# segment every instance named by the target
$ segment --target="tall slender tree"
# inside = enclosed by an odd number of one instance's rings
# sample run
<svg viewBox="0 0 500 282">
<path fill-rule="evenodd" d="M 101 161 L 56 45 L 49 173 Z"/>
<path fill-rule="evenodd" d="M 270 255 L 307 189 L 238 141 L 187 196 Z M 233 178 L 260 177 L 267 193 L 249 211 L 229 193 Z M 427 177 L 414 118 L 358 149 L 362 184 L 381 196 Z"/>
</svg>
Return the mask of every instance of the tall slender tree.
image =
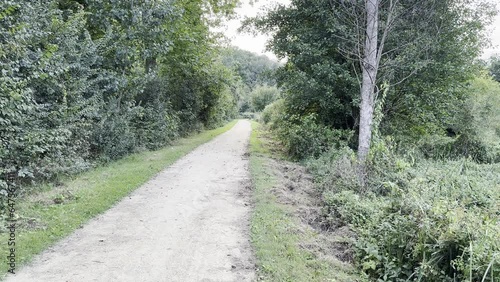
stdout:
<svg viewBox="0 0 500 282">
<path fill-rule="evenodd" d="M 321 114 L 319 119 L 331 127 L 359 129 L 358 142 L 359 178 L 364 181 L 372 137 L 374 110 L 379 92 L 385 87 L 389 102 L 383 112 L 394 110 L 406 113 L 414 112 L 417 116 L 442 115 L 442 105 L 456 98 L 457 92 L 450 90 L 467 80 L 470 74 L 470 69 L 482 46 L 482 31 L 495 10 L 487 0 L 292 0 L 291 6 L 279 6 L 264 16 L 253 19 L 252 24 L 258 29 L 275 34 L 268 46 L 281 57 L 288 57 L 288 62 L 278 77 L 289 93 L 287 97 L 290 111 L 306 115 L 314 110 Z M 333 117 L 321 116 L 334 113 Z"/>
<path fill-rule="evenodd" d="M 366 169 L 366 162 L 370 147 L 372 131 L 373 116 L 375 104 L 375 89 L 380 60 L 380 51 L 383 47 L 384 41 L 378 42 L 379 8 L 380 0 L 366 0 L 366 34 L 363 58 L 361 62 L 362 70 L 362 81 L 361 92 L 360 115 L 359 136 L 358 149 L 358 159 L 360 163 L 360 178 L 363 182 Z"/>
</svg>

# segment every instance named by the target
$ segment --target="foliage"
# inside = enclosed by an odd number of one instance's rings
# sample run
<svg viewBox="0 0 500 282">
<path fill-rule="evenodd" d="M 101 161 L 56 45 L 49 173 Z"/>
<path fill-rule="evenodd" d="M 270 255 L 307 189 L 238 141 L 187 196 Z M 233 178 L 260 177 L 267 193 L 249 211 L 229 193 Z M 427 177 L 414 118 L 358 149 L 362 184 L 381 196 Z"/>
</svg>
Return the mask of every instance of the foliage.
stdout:
<svg viewBox="0 0 500 282">
<path fill-rule="evenodd" d="M 304 117 L 297 116 L 281 120 L 277 132 L 278 140 L 280 140 L 287 150 L 287 153 L 294 159 L 298 160 L 313 157 L 317 157 L 323 152 L 329 149 L 345 145 L 352 135 L 352 131 L 340 130 L 332 130 L 326 126 L 320 125 L 316 122 L 317 115 L 312 114 Z"/>
<path fill-rule="evenodd" d="M 261 114 L 260 118 L 262 122 L 263 123 L 270 126 L 271 129 L 276 129 L 276 127 L 281 119 L 282 119 L 282 115 L 284 111 L 283 106 L 284 108 L 284 101 L 283 99 L 279 99 L 266 106 Z"/>
<path fill-rule="evenodd" d="M 251 101 L 252 107 L 254 111 L 259 112 L 263 111 L 266 106 L 270 104 L 274 101 L 279 97 L 279 91 L 276 87 L 264 86 L 258 86 L 252 91 L 251 96 Z"/>
<path fill-rule="evenodd" d="M 337 22 L 329 7 L 329 1 L 293 1 L 290 6 L 279 5 L 277 9 L 268 12 L 266 18 L 257 18 L 255 24 L 261 30 L 275 34 L 269 44 L 272 50 L 280 57 L 287 57 L 287 63 L 278 70 L 277 79 L 279 86 L 283 87 L 283 91 L 287 113 L 292 116 L 297 115 L 304 116 L 315 113 L 320 124 L 339 129 L 350 129 L 354 127 L 355 119 L 353 113 L 357 107 L 355 102 L 358 86 L 355 73 L 350 70 L 351 63 L 341 56 L 337 51 L 340 42 L 334 35 L 332 31 Z"/>
<path fill-rule="evenodd" d="M 489 78 L 483 76 L 472 79 L 469 89 L 470 93 L 465 104 L 469 114 L 468 122 L 463 122 L 461 126 L 468 125 L 468 127 L 462 129 L 463 134 L 479 143 L 485 153 L 474 159 L 484 162 L 500 162 L 500 110 L 500 85 L 496 83 Z"/>
<path fill-rule="evenodd" d="M 322 194 L 323 212 L 323 226 L 327 229 L 347 225 L 357 233 L 357 241 L 352 247 L 356 252 L 355 262 L 375 281 L 496 281 L 500 255 L 498 209 L 500 200 L 498 154 L 498 91 L 496 83 L 481 74 L 481 67 L 475 62 L 484 43 L 482 31 L 495 11 L 484 1 L 455 0 L 437 1 L 381 1 L 380 18 L 387 20 L 387 6 L 396 3 L 391 31 L 384 46 L 381 67 L 376 83 L 383 97 L 376 110 L 377 117 L 373 125 L 376 132 L 369 155 L 366 183 L 361 183 L 357 173 L 359 165 L 351 148 L 356 147 L 350 141 L 359 123 L 360 62 L 363 58 L 357 47 L 362 46 L 365 1 L 292 0 L 290 6 L 278 5 L 267 14 L 248 21 L 254 28 L 274 34 L 268 45 L 279 57 L 289 59 L 277 72 L 278 85 L 282 88 L 282 100 L 264 110 L 262 120 L 269 124 L 292 158 L 306 159 Z M 379 27 L 379 39 L 387 25 L 382 23 Z"/>
<path fill-rule="evenodd" d="M 114 1 L 74 0 L 30 1 L 11 0 L 0 3 L 0 142 L 0 187 L 5 188 L 7 175 L 14 176 L 16 182 L 21 184 L 85 170 L 100 161 L 117 159 L 137 150 L 158 148 L 169 143 L 177 137 L 205 127 L 213 127 L 236 116 L 237 94 L 234 90 L 236 82 L 229 70 L 217 59 L 219 55 L 217 37 L 209 28 L 219 23 L 216 19 L 230 15 L 237 1 L 186 1 L 182 0 L 166 1 Z"/>
<path fill-rule="evenodd" d="M 455 115 L 455 122 L 451 124 L 448 129 L 447 136 L 439 135 L 431 135 L 421 138 L 417 143 L 424 156 L 439 159 L 455 159 L 463 157 L 469 157 L 478 162 L 487 163 L 500 162 L 500 117 L 498 109 L 500 108 L 500 87 L 497 83 L 487 76 L 483 75 L 471 80 L 467 92 L 467 98 L 462 104 L 462 109 L 459 114 Z"/>
<path fill-rule="evenodd" d="M 490 58 L 490 64 L 489 69 L 490 73 L 494 80 L 500 83 L 500 54 L 496 54 Z"/>
<path fill-rule="evenodd" d="M 377 83 L 378 89 L 386 82 L 390 87 L 383 110 L 384 115 L 380 132 L 398 137 L 401 142 L 413 142 L 424 134 L 440 134 L 454 122 L 454 118 L 467 96 L 464 90 L 468 81 L 477 71 L 475 61 L 483 45 L 482 32 L 494 10 L 481 1 L 474 5 L 467 1 L 397 1 L 397 15 L 383 51 L 382 67 Z M 287 63 L 278 70 L 277 81 L 282 88 L 286 106 L 285 111 L 288 116 L 317 114 L 317 122 L 330 128 L 356 130 L 359 124 L 360 82 L 359 58 L 356 54 L 359 38 L 359 23 L 352 19 L 362 15 L 364 1 L 293 0 L 290 5 L 279 5 L 265 14 L 249 21 L 247 25 L 273 35 L 268 45 L 279 57 L 288 59 Z M 388 16 L 382 8 L 380 17 Z M 381 23 L 380 34 L 385 29 Z"/>
<path fill-rule="evenodd" d="M 355 153 L 349 148 L 344 146 L 339 148 L 333 148 L 323 153 L 318 157 L 309 159 L 306 163 L 309 170 L 314 172 L 314 177 L 318 187 L 322 193 L 328 191 L 336 193 L 341 192 L 345 190 L 350 191 L 361 191 L 361 185 L 357 176 L 355 166 Z"/>
<path fill-rule="evenodd" d="M 257 87 L 263 85 L 267 85 L 271 86 L 277 84 L 273 76 L 273 72 L 278 68 L 279 64 L 264 55 L 259 55 L 234 47 L 226 48 L 222 53 L 222 63 L 235 72 L 237 76 L 241 77 L 242 81 L 249 89 L 253 90 Z"/>
<path fill-rule="evenodd" d="M 453 161 L 439 161 L 420 159 L 408 151 L 406 156 L 395 154 L 395 149 L 389 145 L 391 141 L 385 141 L 374 148 L 371 153 L 371 171 L 369 181 L 369 192 L 361 190 L 352 167 L 356 164 L 353 152 L 347 149 L 330 151 L 319 158 L 309 162 L 309 167 L 316 177 L 317 183 L 323 194 L 323 224 L 329 228 L 349 225 L 357 234 L 357 242 L 352 246 L 356 251 L 356 263 L 367 273 L 377 281 L 483 281 L 496 281 L 498 274 L 494 274 L 500 266 L 500 245 L 497 238 L 500 233 L 498 216 L 500 196 L 499 177 L 500 168 L 499 164 L 483 165 L 464 159 Z"/>
<path fill-rule="evenodd" d="M 256 101 L 258 109 L 255 109 L 254 94 L 262 92 L 263 89 L 270 90 L 275 87 L 276 83 L 274 76 L 274 72 L 278 67 L 278 63 L 263 55 L 259 56 L 253 53 L 239 49 L 235 47 L 223 49 L 221 56 L 221 62 L 233 72 L 233 84 L 232 91 L 238 102 L 238 108 L 240 113 L 252 111 L 262 111 L 264 107 Z M 277 95 L 272 95 L 276 97 L 267 100 L 275 100 Z M 262 101 L 268 103 L 271 101 Z"/>
</svg>

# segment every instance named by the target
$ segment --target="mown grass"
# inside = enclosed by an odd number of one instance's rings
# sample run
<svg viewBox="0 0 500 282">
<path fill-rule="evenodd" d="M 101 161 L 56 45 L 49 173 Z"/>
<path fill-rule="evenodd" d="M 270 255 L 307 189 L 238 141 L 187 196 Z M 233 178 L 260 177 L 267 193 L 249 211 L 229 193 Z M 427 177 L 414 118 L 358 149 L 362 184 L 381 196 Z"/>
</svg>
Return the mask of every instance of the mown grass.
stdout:
<svg viewBox="0 0 500 282">
<path fill-rule="evenodd" d="M 290 207 L 279 203 L 272 190 L 277 180 L 268 164 L 270 155 L 270 150 L 260 137 L 262 132 L 258 123 L 252 122 L 253 129 L 250 141 L 250 171 L 254 185 L 254 194 L 255 208 L 251 222 L 251 238 L 256 254 L 258 270 L 257 279 L 263 281 L 358 281 L 358 278 L 339 265 L 335 265 L 328 261 L 318 258 L 310 251 L 300 247 L 301 243 L 307 242 L 316 234 L 299 228 L 299 222 Z"/>
<path fill-rule="evenodd" d="M 35 188 L 29 196 L 22 197 L 17 200 L 16 207 L 19 216 L 18 227 L 25 226 L 16 230 L 16 269 L 30 261 L 34 256 L 64 237 L 68 235 L 92 218 L 108 209 L 121 199 L 146 182 L 156 174 L 200 145 L 227 131 L 234 126 L 237 121 L 233 121 L 225 126 L 176 141 L 173 145 L 157 151 L 150 151 L 134 154 L 105 166 L 99 167 L 62 182 L 60 185 L 45 184 Z M 0 254 L 4 263 L 0 263 L 0 273 L 4 274 L 9 269 L 6 260 L 8 249 L 7 243 L 8 233 L 0 233 Z"/>
</svg>

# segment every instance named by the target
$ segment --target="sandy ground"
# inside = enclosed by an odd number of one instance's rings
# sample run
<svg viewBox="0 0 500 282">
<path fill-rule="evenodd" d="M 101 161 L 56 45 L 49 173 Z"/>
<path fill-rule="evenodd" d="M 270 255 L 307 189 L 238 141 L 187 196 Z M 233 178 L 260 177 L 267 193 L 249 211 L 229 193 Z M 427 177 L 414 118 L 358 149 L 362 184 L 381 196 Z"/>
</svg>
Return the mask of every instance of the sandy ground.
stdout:
<svg viewBox="0 0 500 282">
<path fill-rule="evenodd" d="M 248 164 L 245 155 L 251 129 L 249 121 L 239 121 L 231 130 L 198 148 L 162 172 L 105 213 L 97 217 L 84 226 L 37 257 L 33 262 L 22 269 L 15 275 L 9 275 L 6 281 L 181 281 L 253 281 L 255 265 L 249 240 L 249 226 L 250 200 Z"/>
</svg>

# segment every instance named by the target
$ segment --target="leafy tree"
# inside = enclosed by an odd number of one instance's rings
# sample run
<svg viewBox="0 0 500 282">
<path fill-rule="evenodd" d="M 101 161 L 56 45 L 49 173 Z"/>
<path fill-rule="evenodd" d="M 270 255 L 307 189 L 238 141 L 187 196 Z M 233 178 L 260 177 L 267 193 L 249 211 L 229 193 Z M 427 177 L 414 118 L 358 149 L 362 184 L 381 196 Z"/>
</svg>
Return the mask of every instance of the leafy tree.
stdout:
<svg viewBox="0 0 500 282">
<path fill-rule="evenodd" d="M 252 90 L 259 85 L 267 85 L 271 86 L 277 84 L 273 76 L 274 71 L 279 67 L 278 63 L 263 55 L 259 55 L 235 47 L 231 47 L 224 50 L 222 54 L 222 61 L 225 66 L 235 71 L 236 74 L 241 77 L 243 82 Z"/>
<path fill-rule="evenodd" d="M 389 124 L 397 120 L 403 112 L 409 121 L 409 114 L 417 108 L 418 123 L 423 124 L 427 115 L 443 116 L 448 114 L 444 105 L 462 99 L 458 90 L 474 72 L 473 65 L 482 45 L 481 32 L 493 9 L 484 3 L 472 4 L 468 1 L 333 1 L 319 0 L 311 1 L 295 0 L 288 6 L 279 6 L 265 16 L 254 19 L 253 24 L 257 29 L 275 33 L 268 46 L 279 56 L 288 58 L 288 64 L 281 69 L 278 80 L 286 89 L 287 111 L 306 115 L 312 111 L 320 114 L 317 120 L 335 128 L 359 128 L 358 157 L 361 164 L 365 162 L 370 145 L 373 115 L 377 95 L 384 85 L 388 86 L 386 101 L 382 111 L 392 118 L 383 123 Z"/>
<path fill-rule="evenodd" d="M 279 96 L 279 91 L 276 87 L 264 86 L 258 86 L 253 92 L 252 90 L 251 96 L 253 109 L 258 112 L 259 112 L 263 111 L 265 107 L 275 101 Z"/>
<path fill-rule="evenodd" d="M 224 49 L 221 55 L 222 63 L 233 72 L 235 83 L 238 86 L 232 90 L 235 91 L 238 102 L 238 107 L 240 112 L 245 112 L 254 110 L 252 103 L 252 91 L 255 91 L 259 88 L 270 86 L 271 87 L 276 86 L 275 74 L 276 70 L 279 66 L 279 64 L 265 56 L 256 54 L 233 47 Z"/>
<path fill-rule="evenodd" d="M 490 73 L 494 79 L 495 81 L 500 82 L 500 55 L 497 54 L 497 55 L 492 56 L 490 59 L 490 65 L 489 70 L 490 68 Z"/>
</svg>

